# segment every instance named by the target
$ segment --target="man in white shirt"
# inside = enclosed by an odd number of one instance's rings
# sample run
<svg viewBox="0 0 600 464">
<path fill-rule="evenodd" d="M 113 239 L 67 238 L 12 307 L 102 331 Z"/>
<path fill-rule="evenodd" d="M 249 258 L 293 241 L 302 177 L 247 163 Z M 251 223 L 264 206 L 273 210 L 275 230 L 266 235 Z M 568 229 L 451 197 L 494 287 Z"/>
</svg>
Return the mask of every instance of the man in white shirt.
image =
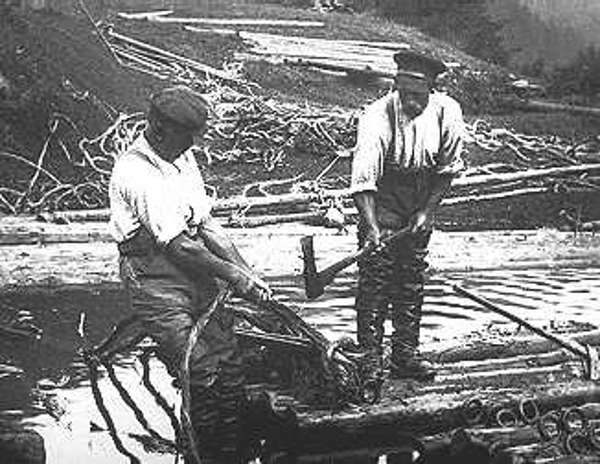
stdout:
<svg viewBox="0 0 600 464">
<path fill-rule="evenodd" d="M 368 106 L 359 121 L 357 144 L 353 159 L 351 188 L 359 214 L 359 246 L 370 242 L 379 245 L 382 238 L 406 226 L 410 227 L 411 234 L 405 238 L 394 242 L 359 265 L 358 293 L 356 300 L 358 341 L 361 346 L 372 353 L 376 368 L 376 376 L 380 378 L 382 361 L 383 324 L 391 305 L 391 317 L 394 330 L 391 342 L 391 373 L 393 377 L 431 380 L 434 374 L 430 367 L 417 356 L 423 294 L 425 262 L 435 211 L 441 200 L 449 189 L 452 179 L 463 169 L 462 152 L 464 126 L 461 108 L 451 97 L 433 90 L 434 78 L 447 70 L 443 62 L 409 51 L 400 51 L 394 55 L 398 70 L 393 89 L 386 95 Z"/>
<path fill-rule="evenodd" d="M 111 226 L 120 251 L 120 273 L 133 314 L 139 318 L 143 334 L 151 337 L 158 343 L 158 354 L 174 377 L 179 378 L 181 365 L 189 333 L 198 316 L 206 312 L 219 290 L 228 284 L 240 296 L 254 301 L 270 299 L 271 291 L 242 258 L 235 246 L 210 215 L 211 207 L 198 166 L 189 148 L 205 132 L 210 112 L 209 105 L 201 95 L 186 87 L 179 86 L 162 90 L 151 99 L 147 129 L 115 163 L 110 182 Z M 239 462 L 240 419 L 239 414 L 244 401 L 244 378 L 236 339 L 233 330 L 233 314 L 226 307 L 210 321 L 193 351 L 190 362 L 191 420 L 196 433 L 200 456 L 225 463 Z"/>
</svg>

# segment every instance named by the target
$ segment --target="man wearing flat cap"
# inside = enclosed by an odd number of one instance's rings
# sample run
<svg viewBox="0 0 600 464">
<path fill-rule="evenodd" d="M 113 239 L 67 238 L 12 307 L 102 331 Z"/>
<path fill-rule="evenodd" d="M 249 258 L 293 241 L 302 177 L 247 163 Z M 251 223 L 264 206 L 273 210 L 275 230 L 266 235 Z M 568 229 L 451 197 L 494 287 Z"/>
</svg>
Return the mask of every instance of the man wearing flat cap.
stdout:
<svg viewBox="0 0 600 464">
<path fill-rule="evenodd" d="M 358 341 L 361 346 L 373 356 L 376 377 L 380 378 L 382 371 L 384 320 L 391 313 L 392 326 L 390 372 L 392 377 L 431 380 L 435 375 L 429 364 L 420 359 L 417 352 L 424 290 L 424 272 L 427 267 L 425 260 L 435 211 L 450 186 L 452 179 L 464 168 L 461 154 L 463 143 L 463 117 L 459 104 L 451 97 L 433 90 L 435 78 L 447 69 L 441 61 L 404 49 L 393 56 L 398 68 L 393 88 L 388 94 L 369 105 L 359 120 L 357 143 L 353 157 L 351 189 L 359 214 L 358 238 L 360 247 L 370 242 L 381 249 L 359 265 L 358 291 L 356 300 Z M 385 237 L 405 227 L 409 227 L 409 234 L 384 246 L 380 242 Z"/>
<path fill-rule="evenodd" d="M 132 312 L 140 321 L 141 331 L 155 340 L 159 357 L 166 365 L 170 373 L 181 382 L 180 369 L 190 331 L 196 319 L 207 311 L 220 289 L 229 286 L 241 297 L 255 301 L 270 298 L 270 289 L 247 264 L 224 232 L 210 216 L 211 204 L 204 188 L 203 180 L 193 154 L 188 150 L 205 131 L 208 123 L 210 108 L 206 100 L 199 94 L 186 87 L 178 86 L 161 91 L 152 97 L 146 130 L 115 163 L 110 182 L 111 227 L 120 252 L 120 273 Z M 238 443 L 240 432 L 239 410 L 243 402 L 244 377 L 233 329 L 233 316 L 229 308 L 224 308 L 210 319 L 192 353 L 190 363 L 191 422 L 196 433 L 199 454 L 211 462 L 235 463 L 240 460 Z"/>
</svg>

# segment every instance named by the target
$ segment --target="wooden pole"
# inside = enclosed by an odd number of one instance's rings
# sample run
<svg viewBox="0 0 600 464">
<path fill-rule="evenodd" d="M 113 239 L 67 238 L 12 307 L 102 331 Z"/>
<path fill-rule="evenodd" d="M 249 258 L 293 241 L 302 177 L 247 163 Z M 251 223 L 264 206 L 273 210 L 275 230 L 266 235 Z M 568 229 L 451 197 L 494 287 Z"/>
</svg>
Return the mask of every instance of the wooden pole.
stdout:
<svg viewBox="0 0 600 464">
<path fill-rule="evenodd" d="M 221 79 L 226 81 L 235 82 L 239 81 L 224 71 L 217 69 L 185 57 L 151 45 L 124 35 L 108 30 L 107 35 L 114 39 L 118 40 L 133 46 L 170 58 L 186 65 L 196 70 Z"/>
<path fill-rule="evenodd" d="M 486 308 L 507 318 L 527 328 L 531 331 L 540 336 L 549 340 L 575 354 L 583 358 L 588 358 L 588 353 L 584 346 L 573 340 L 558 336 L 548 332 L 536 326 L 483 298 L 465 289 L 458 285 L 453 285 L 454 291 L 461 295 L 466 297 L 478 303 Z"/>
</svg>

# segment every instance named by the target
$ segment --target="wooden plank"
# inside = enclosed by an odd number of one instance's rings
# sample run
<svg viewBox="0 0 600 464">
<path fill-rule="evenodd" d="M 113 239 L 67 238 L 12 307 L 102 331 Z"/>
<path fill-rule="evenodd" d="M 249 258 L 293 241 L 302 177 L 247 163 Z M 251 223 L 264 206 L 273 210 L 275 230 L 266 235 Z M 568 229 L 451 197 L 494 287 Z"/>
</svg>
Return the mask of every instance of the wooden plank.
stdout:
<svg viewBox="0 0 600 464">
<path fill-rule="evenodd" d="M 157 11 L 139 12 L 135 12 L 131 13 L 125 12 L 117 12 L 117 16 L 124 19 L 133 20 L 144 20 L 148 19 L 152 17 L 165 16 L 172 14 L 175 10 L 155 10 Z"/>
<path fill-rule="evenodd" d="M 196 18 L 174 17 L 152 16 L 147 19 L 152 22 L 171 24 L 201 24 L 223 26 L 268 26 L 283 27 L 306 28 L 320 28 L 325 26 L 325 22 L 319 21 L 295 20 L 261 19 L 245 18 L 228 19 L 222 18 Z"/>
</svg>

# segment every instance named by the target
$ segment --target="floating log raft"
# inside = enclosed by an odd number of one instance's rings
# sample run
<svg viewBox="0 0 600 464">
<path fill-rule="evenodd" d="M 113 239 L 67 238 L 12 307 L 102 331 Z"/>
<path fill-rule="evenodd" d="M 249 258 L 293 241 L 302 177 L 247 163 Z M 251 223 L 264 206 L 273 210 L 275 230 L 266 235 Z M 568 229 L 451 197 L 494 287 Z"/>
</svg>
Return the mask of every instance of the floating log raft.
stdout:
<svg viewBox="0 0 600 464">
<path fill-rule="evenodd" d="M 391 429 L 416 435 L 433 435 L 450 431 L 456 428 L 468 426 L 465 416 L 465 403 L 476 396 L 484 405 L 492 405 L 493 409 L 505 409 L 517 412 L 524 398 L 534 399 L 541 414 L 561 408 L 582 405 L 589 403 L 597 403 L 600 398 L 600 390 L 598 386 L 574 382 L 545 386 L 529 386 L 525 377 L 522 391 L 496 391 L 492 388 L 487 390 L 467 390 L 457 393 L 440 395 L 434 394 L 415 395 L 411 394 L 395 400 L 391 399 L 385 404 L 361 408 L 360 412 L 350 412 L 334 414 L 330 412 L 305 414 L 300 416 L 299 430 L 295 439 L 304 444 L 312 444 L 313 448 L 324 447 L 333 440 L 341 446 L 340 437 L 350 446 L 361 441 L 361 436 L 369 431 L 377 430 L 382 431 Z"/>
</svg>

